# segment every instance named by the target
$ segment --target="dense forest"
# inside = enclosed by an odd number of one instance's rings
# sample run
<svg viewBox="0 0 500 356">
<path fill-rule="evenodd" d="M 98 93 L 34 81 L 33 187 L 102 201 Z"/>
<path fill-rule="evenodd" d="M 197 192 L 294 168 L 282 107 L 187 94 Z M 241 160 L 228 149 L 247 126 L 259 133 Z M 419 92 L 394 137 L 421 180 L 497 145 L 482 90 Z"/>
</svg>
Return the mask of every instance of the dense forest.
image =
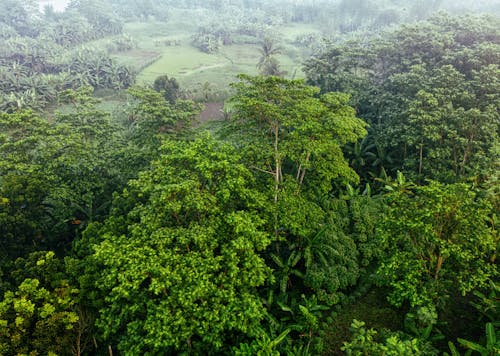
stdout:
<svg viewBox="0 0 500 356">
<path fill-rule="evenodd" d="M 0 355 L 269 355 L 500 355 L 500 276 L 497 255 L 500 249 L 500 5 L 497 1 L 397 0 L 160 0 L 70 0 L 60 9 L 56 1 L 0 0 Z"/>
</svg>

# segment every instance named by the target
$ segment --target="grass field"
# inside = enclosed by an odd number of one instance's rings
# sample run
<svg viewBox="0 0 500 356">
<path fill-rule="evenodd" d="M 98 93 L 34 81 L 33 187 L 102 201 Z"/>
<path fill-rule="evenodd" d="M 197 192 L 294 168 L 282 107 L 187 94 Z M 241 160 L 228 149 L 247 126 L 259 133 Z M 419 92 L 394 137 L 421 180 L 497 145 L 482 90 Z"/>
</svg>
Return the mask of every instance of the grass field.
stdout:
<svg viewBox="0 0 500 356">
<path fill-rule="evenodd" d="M 132 36 L 138 43 L 138 49 L 117 55 L 120 61 L 139 68 L 156 57 L 160 59 L 142 69 L 138 76 L 138 83 L 143 84 L 150 84 L 158 75 L 166 74 L 176 78 L 184 89 L 195 91 L 208 82 L 217 90 L 223 91 L 227 89 L 228 85 L 236 80 L 236 75 L 242 73 L 253 75 L 259 74 L 256 65 L 260 57 L 259 44 L 236 44 L 222 47 L 218 53 L 212 54 L 204 53 L 191 45 L 191 35 L 195 29 L 194 24 L 178 23 L 169 23 L 142 22 L 126 24 L 125 32 Z M 302 78 L 304 74 L 301 69 L 305 57 L 303 49 L 295 47 L 293 41 L 298 35 L 320 31 L 309 25 L 293 25 L 279 29 L 281 40 L 282 54 L 277 57 L 281 65 L 281 69 L 287 72 L 287 78 Z M 177 45 L 165 45 L 166 41 L 175 41 Z"/>
</svg>

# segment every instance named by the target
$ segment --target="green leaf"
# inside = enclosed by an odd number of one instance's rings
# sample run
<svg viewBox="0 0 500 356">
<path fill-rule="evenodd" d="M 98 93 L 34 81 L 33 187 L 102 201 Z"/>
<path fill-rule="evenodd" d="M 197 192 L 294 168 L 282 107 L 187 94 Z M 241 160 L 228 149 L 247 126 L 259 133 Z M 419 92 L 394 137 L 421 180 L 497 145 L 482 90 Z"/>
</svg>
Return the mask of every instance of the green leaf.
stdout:
<svg viewBox="0 0 500 356">
<path fill-rule="evenodd" d="M 486 327 L 486 347 L 488 350 L 492 350 L 496 345 L 497 339 L 496 341 L 496 336 L 495 329 L 493 323 L 487 323 L 485 329 Z"/>
<path fill-rule="evenodd" d="M 480 353 L 485 355 L 488 353 L 488 349 L 476 343 L 466 340 L 459 338 L 456 340 L 463 346 L 471 350 L 476 351 Z"/>
<path fill-rule="evenodd" d="M 451 356 L 460 356 L 460 354 L 456 348 L 456 347 L 453 342 L 449 341 L 448 344 L 449 348 L 451 352 Z"/>
</svg>

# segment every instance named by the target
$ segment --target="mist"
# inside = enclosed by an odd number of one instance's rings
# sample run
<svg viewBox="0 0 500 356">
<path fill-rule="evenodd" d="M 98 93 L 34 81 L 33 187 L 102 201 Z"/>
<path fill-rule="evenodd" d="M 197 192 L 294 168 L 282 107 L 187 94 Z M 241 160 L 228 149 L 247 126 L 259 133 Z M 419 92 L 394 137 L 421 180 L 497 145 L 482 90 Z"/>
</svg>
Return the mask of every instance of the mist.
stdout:
<svg viewBox="0 0 500 356">
<path fill-rule="evenodd" d="M 500 353 L 499 259 L 500 185 L 500 1 L 406 0 L 42 0 L 0 0 L 0 355 L 326 355 L 466 355 L 473 350 L 490 355 Z"/>
</svg>

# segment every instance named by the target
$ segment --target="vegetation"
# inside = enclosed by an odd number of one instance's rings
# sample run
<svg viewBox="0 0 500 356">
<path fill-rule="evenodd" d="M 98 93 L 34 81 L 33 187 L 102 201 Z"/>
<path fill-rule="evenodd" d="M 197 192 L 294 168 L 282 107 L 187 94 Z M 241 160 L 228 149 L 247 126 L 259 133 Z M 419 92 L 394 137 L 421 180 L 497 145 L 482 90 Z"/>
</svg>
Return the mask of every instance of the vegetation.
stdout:
<svg viewBox="0 0 500 356">
<path fill-rule="evenodd" d="M 498 250 L 500 246 L 499 228 L 500 28 L 494 1 L 473 9 L 491 14 L 456 16 L 464 9 L 457 1 L 220 1 L 71 0 L 63 12 L 47 5 L 41 12 L 34 1 L 5 0 L 0 5 L 0 355 L 423 355 L 498 354 L 500 335 Z M 204 105 L 223 109 L 212 118 L 200 114 Z M 450 13 L 432 14 L 442 8 Z"/>
</svg>

